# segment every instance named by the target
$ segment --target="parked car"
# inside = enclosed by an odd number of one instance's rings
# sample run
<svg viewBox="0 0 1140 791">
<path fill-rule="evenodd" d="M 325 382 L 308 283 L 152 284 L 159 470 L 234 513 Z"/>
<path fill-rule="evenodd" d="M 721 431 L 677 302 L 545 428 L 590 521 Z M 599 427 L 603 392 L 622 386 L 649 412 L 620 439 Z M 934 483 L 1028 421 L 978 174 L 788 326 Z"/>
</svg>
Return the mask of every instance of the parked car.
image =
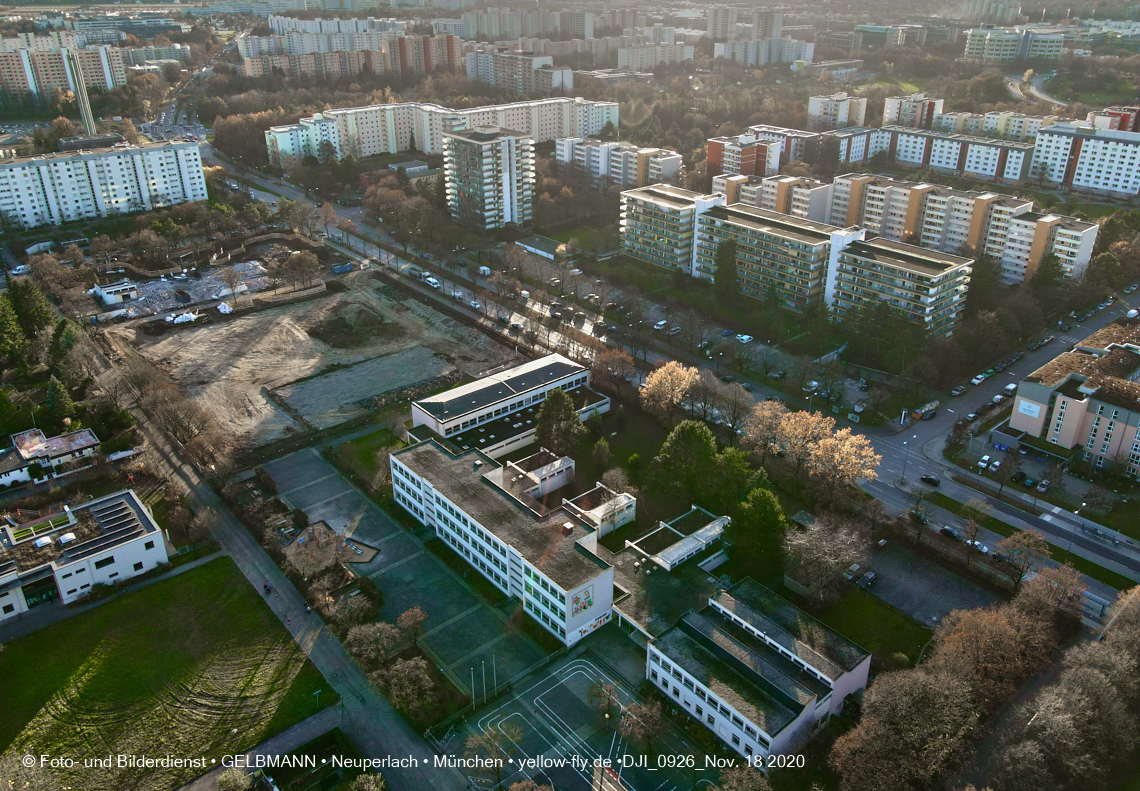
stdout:
<svg viewBox="0 0 1140 791">
<path fill-rule="evenodd" d="M 681 334 L 682 328 L 678 326 L 672 326 L 667 334 L 671 337 L 674 337 Z"/>
<path fill-rule="evenodd" d="M 973 412 L 966 415 L 966 420 L 971 422 L 977 419 L 979 413 Z"/>
<path fill-rule="evenodd" d="M 1048 489 L 1052 483 L 1048 479 L 1044 479 L 1037 485 L 1036 490 L 1041 493 L 1045 493 Z"/>
<path fill-rule="evenodd" d="M 996 405 L 1001 403 L 1005 400 L 1005 396 L 998 394 L 991 399 L 991 403 Z"/>
<path fill-rule="evenodd" d="M 803 385 L 802 390 L 805 393 L 811 393 L 815 391 L 819 386 L 818 382 L 814 380 L 810 380 Z"/>
<path fill-rule="evenodd" d="M 1037 485 L 1038 481 L 1030 476 L 1026 476 L 1021 483 L 1027 488 L 1032 489 Z"/>
<path fill-rule="evenodd" d="M 777 370 L 768 375 L 768 378 L 775 380 L 780 380 L 786 376 L 786 371 L 781 370 Z"/>
<path fill-rule="evenodd" d="M 967 540 L 965 543 L 968 545 L 972 546 L 979 552 L 984 555 L 988 555 L 990 551 L 988 547 L 983 544 L 979 541 L 975 540 Z"/>
<path fill-rule="evenodd" d="M 1010 476 L 1010 480 L 1015 483 L 1020 481 L 1026 477 L 1025 471 L 1017 470 Z"/>
<path fill-rule="evenodd" d="M 950 395 L 953 397 L 957 397 L 962 395 L 966 390 L 965 386 L 960 385 L 950 390 Z"/>
<path fill-rule="evenodd" d="M 733 335 L 733 330 L 729 329 L 725 329 L 720 333 L 724 337 L 729 337 Z"/>
<path fill-rule="evenodd" d="M 851 580 L 857 575 L 861 568 L 861 565 L 857 563 L 852 563 L 846 570 L 843 574 L 846 580 Z"/>
<path fill-rule="evenodd" d="M 741 386 L 745 391 L 749 392 L 753 392 L 753 387 L 750 383 L 746 382 L 741 382 Z"/>
<path fill-rule="evenodd" d="M 998 472 L 1002 465 L 1002 462 L 999 460 L 995 460 L 989 465 L 988 470 L 994 473 Z"/>
<path fill-rule="evenodd" d="M 753 336 L 745 334 L 738 334 L 734 337 L 739 343 L 744 344 L 748 344 L 753 340 Z"/>
<path fill-rule="evenodd" d="M 913 521 L 923 525 L 927 524 L 928 518 L 925 512 L 917 508 L 910 510 L 910 516 Z"/>
<path fill-rule="evenodd" d="M 921 481 L 930 485 L 935 486 L 940 486 L 940 479 L 936 476 L 929 474 L 921 476 Z"/>
<path fill-rule="evenodd" d="M 986 469 L 989 465 L 991 461 L 991 457 L 988 455 L 983 455 L 976 465 L 982 470 Z"/>
<path fill-rule="evenodd" d="M 921 415 L 921 419 L 925 421 L 931 420 L 935 418 L 938 413 L 938 409 L 931 409 Z"/>
<path fill-rule="evenodd" d="M 481 309 L 483 306 L 481 302 L 476 299 L 472 299 L 469 303 L 470 307 L 477 310 Z"/>
<path fill-rule="evenodd" d="M 660 320 L 652 326 L 655 331 L 662 331 L 668 326 L 668 322 L 664 320 Z"/>
<path fill-rule="evenodd" d="M 939 532 L 943 535 L 953 540 L 960 541 L 965 541 L 965 536 L 960 531 L 955 528 L 948 526 L 943 526 Z"/>
<path fill-rule="evenodd" d="M 980 384 L 985 381 L 986 377 L 981 374 L 974 376 L 970 381 L 970 383 L 975 386 Z"/>
<path fill-rule="evenodd" d="M 868 572 L 859 579 L 857 586 L 863 589 L 866 589 L 876 581 L 876 574 L 873 572 Z"/>
</svg>

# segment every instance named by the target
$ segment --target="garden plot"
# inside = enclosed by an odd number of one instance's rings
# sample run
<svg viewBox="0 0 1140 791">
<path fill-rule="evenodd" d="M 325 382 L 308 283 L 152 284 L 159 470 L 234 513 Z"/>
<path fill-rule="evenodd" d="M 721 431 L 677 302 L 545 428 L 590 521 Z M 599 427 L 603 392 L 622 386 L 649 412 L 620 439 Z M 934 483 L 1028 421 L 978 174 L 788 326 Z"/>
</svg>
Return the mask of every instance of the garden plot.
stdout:
<svg viewBox="0 0 1140 791">
<path fill-rule="evenodd" d="M 318 429 L 324 429 L 369 411 L 374 396 L 430 381 L 456 369 L 428 347 L 415 347 L 282 387 L 274 391 L 273 395 L 282 399 L 293 412 Z"/>
<path fill-rule="evenodd" d="M 358 272 L 340 280 L 349 290 L 308 301 L 271 307 L 210 324 L 180 326 L 156 337 L 145 334 L 142 321 L 110 326 L 106 335 L 113 345 L 132 346 L 215 417 L 219 424 L 243 446 L 256 446 L 290 435 L 332 425 L 369 410 L 368 400 L 438 376 L 473 376 L 516 359 L 511 349 L 413 299 L 404 300 L 392 289 L 380 289 L 367 272 Z"/>
</svg>

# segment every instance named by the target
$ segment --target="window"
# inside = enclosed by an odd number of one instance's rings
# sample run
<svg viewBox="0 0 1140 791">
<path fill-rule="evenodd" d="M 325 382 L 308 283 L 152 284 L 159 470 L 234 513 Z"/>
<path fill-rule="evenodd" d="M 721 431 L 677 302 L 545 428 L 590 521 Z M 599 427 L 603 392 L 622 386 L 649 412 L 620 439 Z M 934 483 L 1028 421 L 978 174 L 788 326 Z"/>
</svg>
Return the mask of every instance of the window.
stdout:
<svg viewBox="0 0 1140 791">
<path fill-rule="evenodd" d="M 150 550 L 154 548 L 154 541 L 149 541 L 144 544 L 144 550 Z"/>
<path fill-rule="evenodd" d="M 736 734 L 732 734 L 731 740 L 733 745 L 739 747 L 740 743 L 740 737 Z"/>
<path fill-rule="evenodd" d="M 141 571 L 143 568 L 143 563 L 141 562 L 136 562 L 133 566 L 133 570 L 137 572 L 137 571 Z"/>
<path fill-rule="evenodd" d="M 715 718 L 714 716 L 710 714 L 707 718 L 707 723 L 711 726 L 715 725 Z"/>
<path fill-rule="evenodd" d="M 8 604 L 3 606 L 3 613 L 8 614 L 14 611 L 14 604 Z"/>
<path fill-rule="evenodd" d="M 94 564 L 94 568 L 97 570 L 113 564 L 115 561 L 113 556 L 112 556 L 96 561 Z"/>
</svg>

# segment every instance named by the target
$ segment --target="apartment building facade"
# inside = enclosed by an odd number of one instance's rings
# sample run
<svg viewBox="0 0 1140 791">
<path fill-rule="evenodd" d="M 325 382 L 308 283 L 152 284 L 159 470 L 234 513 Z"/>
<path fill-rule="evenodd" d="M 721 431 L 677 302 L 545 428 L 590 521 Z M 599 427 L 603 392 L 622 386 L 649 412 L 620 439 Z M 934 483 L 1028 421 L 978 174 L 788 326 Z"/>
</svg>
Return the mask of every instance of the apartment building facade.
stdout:
<svg viewBox="0 0 1140 791">
<path fill-rule="evenodd" d="M 882 125 L 886 126 L 890 125 L 923 129 L 932 129 L 936 118 L 942 114 L 944 100 L 927 97 L 922 93 L 915 93 L 907 96 L 887 97 L 884 101 L 884 107 L 882 121 Z"/>
<path fill-rule="evenodd" d="M 761 177 L 733 175 L 717 175 L 712 180 L 713 192 L 726 194 L 726 205 L 741 203 L 793 216 L 824 223 L 829 222 L 833 185 L 804 177 L 782 176 Z"/>
<path fill-rule="evenodd" d="M 688 612 L 670 629 L 651 640 L 647 646 L 646 677 L 661 692 L 744 759 L 762 764 L 767 757 L 789 753 L 825 726 L 832 716 L 841 712 L 847 700 L 867 687 L 871 654 L 807 615 L 795 606 L 748 578 L 710 597 L 705 608 Z"/>
<path fill-rule="evenodd" d="M 1090 336 L 1030 374 L 1019 383 L 1008 427 L 1066 449 L 1080 448 L 1080 460 L 1097 469 L 1114 468 L 1133 478 L 1140 477 L 1140 319 L 1120 318 Z"/>
<path fill-rule="evenodd" d="M 864 127 L 868 99 L 859 97 L 849 96 L 845 91 L 827 96 L 814 96 L 809 98 L 808 107 L 809 123 L 812 129 L 821 130 L 838 129 L 848 127 Z"/>
<path fill-rule="evenodd" d="M 518 51 L 513 52 L 483 49 L 466 53 L 466 68 L 468 78 L 503 88 L 520 95 L 542 95 L 565 92 L 573 89 L 573 71 L 568 68 L 554 68 L 552 56 Z"/>
<path fill-rule="evenodd" d="M 43 51 L 24 49 L 0 52 L 0 90 L 15 96 L 32 95 L 55 92 L 76 91 L 78 82 L 89 88 L 112 89 L 126 84 L 126 69 L 122 49 L 106 46 L 93 46 L 82 48 L 68 48 Z M 69 54 L 78 61 L 78 69 L 74 66 Z"/>
<path fill-rule="evenodd" d="M 719 194 L 703 195 L 668 185 L 657 184 L 621 193 L 620 234 L 622 250 L 631 256 L 670 270 L 678 270 L 690 274 L 694 271 L 695 249 L 694 243 L 698 217 L 713 207 L 725 204 L 725 195 Z"/>
<path fill-rule="evenodd" d="M 207 193 L 198 144 L 193 142 L 165 142 L 139 145 L 120 144 L 113 147 L 0 160 L 0 212 L 29 228 L 78 220 L 153 209 L 191 201 L 207 200 Z"/>
<path fill-rule="evenodd" d="M 444 133 L 444 175 L 450 214 L 455 221 L 480 231 L 489 231 L 511 225 L 525 225 L 532 219 L 534 179 L 534 140 L 525 133 L 494 126 L 479 126 L 472 129 Z"/>
<path fill-rule="evenodd" d="M 291 31 L 315 33 L 336 33 L 349 34 L 370 31 L 393 32 L 400 34 L 406 29 L 407 21 L 390 18 L 328 18 L 305 19 L 289 16 L 273 15 L 268 17 L 268 25 L 276 35 L 285 35 Z"/>
<path fill-rule="evenodd" d="M 718 42 L 714 44 L 714 58 L 723 58 L 745 67 L 752 67 L 782 63 L 794 64 L 798 62 L 802 65 L 811 64 L 814 56 L 814 43 L 787 38 L 774 38 L 761 40 Z"/>
<path fill-rule="evenodd" d="M 781 162 L 800 161 L 817 145 L 821 136 L 817 133 L 768 125 L 757 125 L 749 127 L 748 134 L 759 140 L 774 140 L 781 143 Z"/>
<path fill-rule="evenodd" d="M 694 49 L 691 45 L 681 44 L 647 44 L 638 46 L 619 48 L 617 52 L 617 68 L 622 69 L 628 69 L 636 71 L 651 71 L 659 65 L 673 65 L 693 60 Z"/>
<path fill-rule="evenodd" d="M 767 139 L 759 139 L 748 132 L 738 136 L 710 138 L 707 142 L 707 163 L 708 173 L 712 175 L 728 174 L 750 176 L 772 176 L 779 172 L 782 144 L 779 140 Z"/>
<path fill-rule="evenodd" d="M 613 102 L 596 102 L 578 98 L 551 98 L 458 110 L 430 104 L 406 103 L 329 110 L 301 120 L 296 124 L 269 128 L 265 134 L 270 161 L 280 166 L 294 158 L 317 154 L 321 143 L 328 140 L 339 159 L 351 152 L 356 158 L 409 150 L 413 141 L 418 150 L 428 154 L 443 153 L 443 134 L 481 126 L 497 126 L 520 131 L 538 143 L 565 137 L 596 136 L 609 122 L 618 127 L 618 105 Z"/>
<path fill-rule="evenodd" d="M 519 599 L 527 613 L 568 647 L 611 620 L 613 597 L 613 568 L 595 555 L 599 530 L 570 508 L 544 504 L 552 494 L 574 479 L 574 461 L 542 450 L 520 461 L 501 464 L 475 450 L 456 456 L 432 439 L 390 455 L 394 499 L 420 523 L 430 528 L 502 592 Z"/>
<path fill-rule="evenodd" d="M 1013 28 L 978 28 L 967 31 L 964 57 L 968 59 L 989 62 L 1006 63 L 1016 61 L 1060 61 L 1064 45 L 1064 34 L 1061 30 L 1046 28 L 1017 27 Z"/>
<path fill-rule="evenodd" d="M 681 174 L 682 158 L 677 152 L 664 149 L 642 148 L 627 142 L 606 141 L 580 138 L 563 138 L 556 141 L 555 158 L 560 165 L 579 169 L 587 178 L 592 186 L 596 188 L 615 185 L 625 189 L 663 183 L 675 183 Z"/>
<path fill-rule="evenodd" d="M 1087 125 L 1055 124 L 1039 131 L 1033 153 L 1031 173 L 1033 178 L 1077 190 L 1135 197 L 1140 193 L 1140 132 L 1097 129 Z"/>
</svg>

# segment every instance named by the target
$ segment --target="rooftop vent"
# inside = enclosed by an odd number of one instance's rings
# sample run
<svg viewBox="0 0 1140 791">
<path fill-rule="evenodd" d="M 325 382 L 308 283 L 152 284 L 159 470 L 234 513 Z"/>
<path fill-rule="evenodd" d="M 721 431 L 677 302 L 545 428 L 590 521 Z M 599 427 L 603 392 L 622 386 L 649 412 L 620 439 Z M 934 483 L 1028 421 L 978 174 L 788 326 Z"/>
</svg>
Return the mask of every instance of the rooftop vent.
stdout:
<svg viewBox="0 0 1140 791">
<path fill-rule="evenodd" d="M 34 545 L 37 548 L 42 548 L 48 546 L 52 544 L 52 540 L 50 536 L 44 536 L 35 540 Z"/>
<path fill-rule="evenodd" d="M 72 532 L 68 532 L 59 537 L 59 544 L 63 545 L 75 540 L 76 540 L 76 535 Z"/>
<path fill-rule="evenodd" d="M 567 521 L 563 523 L 562 528 L 562 532 L 563 536 L 567 536 L 571 534 L 574 526 L 572 522 Z"/>
<path fill-rule="evenodd" d="M 476 460 L 473 464 L 473 470 L 477 470 L 481 467 L 483 462 L 480 460 Z"/>
</svg>

